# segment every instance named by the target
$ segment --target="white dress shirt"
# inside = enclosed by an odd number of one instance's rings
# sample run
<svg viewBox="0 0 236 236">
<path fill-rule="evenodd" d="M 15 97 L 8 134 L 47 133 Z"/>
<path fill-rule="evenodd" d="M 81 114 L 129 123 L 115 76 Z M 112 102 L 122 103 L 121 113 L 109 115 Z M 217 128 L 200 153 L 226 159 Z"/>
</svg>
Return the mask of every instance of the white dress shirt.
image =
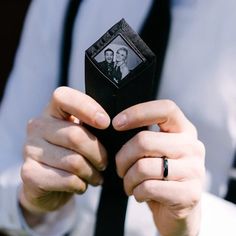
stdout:
<svg viewBox="0 0 236 236">
<path fill-rule="evenodd" d="M 198 129 L 200 140 L 204 142 L 206 149 L 207 180 L 205 190 L 219 197 L 223 196 L 226 190 L 227 179 L 235 148 L 236 133 L 236 29 L 234 25 L 236 20 L 236 0 L 172 0 L 172 24 L 169 44 L 158 98 L 166 98 L 174 100 Z M 100 191 L 100 187 L 89 187 L 85 194 L 77 196 L 60 211 L 48 214 L 44 224 L 40 225 L 37 229 L 29 229 L 23 219 L 20 212 L 17 199 L 20 181 L 20 165 L 22 161 L 22 149 L 26 133 L 25 128 L 28 120 L 40 114 L 48 102 L 53 91 L 58 85 L 60 52 L 60 43 L 67 0 L 33 0 L 26 21 L 20 45 L 1 106 L 0 115 L 0 132 L 1 142 L 0 167 L 0 229 L 5 229 L 13 235 L 18 235 L 24 231 L 30 235 L 39 235 L 58 236 L 70 230 L 76 236 L 91 236 L 94 230 L 95 216 Z M 84 52 L 91 45 L 115 23 L 124 18 L 135 31 L 139 31 L 151 5 L 151 0 L 136 1 L 86 0 L 82 4 L 75 22 L 71 60 L 69 71 L 69 86 L 84 92 Z M 235 206 L 209 194 L 203 194 L 203 214 L 202 227 L 200 235 L 235 235 L 236 211 Z M 154 225 L 150 211 L 145 203 L 139 204 L 131 197 L 129 201 L 126 219 L 125 231 L 127 236 L 153 236 L 158 234 Z"/>
</svg>

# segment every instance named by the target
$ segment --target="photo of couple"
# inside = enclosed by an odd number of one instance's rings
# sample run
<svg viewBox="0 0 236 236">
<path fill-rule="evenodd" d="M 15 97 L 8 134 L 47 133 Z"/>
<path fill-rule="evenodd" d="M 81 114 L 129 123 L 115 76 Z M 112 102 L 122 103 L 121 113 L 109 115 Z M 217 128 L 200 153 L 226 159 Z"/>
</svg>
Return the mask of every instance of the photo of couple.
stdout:
<svg viewBox="0 0 236 236">
<path fill-rule="evenodd" d="M 98 54 L 95 58 L 101 71 L 113 82 L 116 84 L 118 84 L 134 69 L 142 62 L 142 60 L 128 45 L 121 37 L 122 36 L 118 36 Z"/>
</svg>

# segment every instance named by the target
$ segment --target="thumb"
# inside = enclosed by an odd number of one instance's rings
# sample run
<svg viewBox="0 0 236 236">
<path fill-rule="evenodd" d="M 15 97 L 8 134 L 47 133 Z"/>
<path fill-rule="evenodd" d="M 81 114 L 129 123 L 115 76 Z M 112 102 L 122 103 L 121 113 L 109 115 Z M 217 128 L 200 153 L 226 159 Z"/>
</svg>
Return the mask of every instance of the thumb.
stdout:
<svg viewBox="0 0 236 236">
<path fill-rule="evenodd" d="M 45 111 L 44 112 L 44 116 L 51 116 L 55 118 L 66 120 L 73 120 L 77 119 L 81 122 L 85 123 L 96 128 L 104 129 L 108 127 L 110 123 L 110 119 L 108 115 L 102 107 L 93 99 L 87 95 L 77 90 L 67 87 L 60 87 L 55 90 L 49 103 Z"/>
</svg>

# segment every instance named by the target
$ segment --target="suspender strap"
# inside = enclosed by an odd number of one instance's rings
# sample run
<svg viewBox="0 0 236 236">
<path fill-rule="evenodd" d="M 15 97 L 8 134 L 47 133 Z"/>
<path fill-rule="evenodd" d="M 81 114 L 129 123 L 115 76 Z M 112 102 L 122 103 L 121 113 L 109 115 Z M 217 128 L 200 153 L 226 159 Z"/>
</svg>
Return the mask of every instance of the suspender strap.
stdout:
<svg viewBox="0 0 236 236">
<path fill-rule="evenodd" d="M 228 183 L 228 187 L 227 194 L 226 193 L 225 199 L 234 203 L 235 205 L 236 203 L 236 153 L 235 151 L 234 160 L 232 167 L 230 171 L 230 174 Z"/>
<path fill-rule="evenodd" d="M 155 84 L 156 90 L 154 89 L 157 95 L 161 77 L 162 69 L 164 61 L 166 49 L 167 48 L 170 29 L 171 25 L 170 2 L 169 0 L 153 0 L 153 3 L 149 13 L 140 33 L 140 36 L 155 54 L 157 57 L 157 64 Z"/>
<path fill-rule="evenodd" d="M 81 2 L 83 1 L 81 0 L 69 0 L 64 21 L 64 25 L 62 37 L 61 46 L 60 65 L 59 82 L 59 86 L 67 86 L 68 84 L 68 77 L 69 67 L 71 52 L 72 43 L 73 29 L 75 21 L 76 16 Z"/>
</svg>

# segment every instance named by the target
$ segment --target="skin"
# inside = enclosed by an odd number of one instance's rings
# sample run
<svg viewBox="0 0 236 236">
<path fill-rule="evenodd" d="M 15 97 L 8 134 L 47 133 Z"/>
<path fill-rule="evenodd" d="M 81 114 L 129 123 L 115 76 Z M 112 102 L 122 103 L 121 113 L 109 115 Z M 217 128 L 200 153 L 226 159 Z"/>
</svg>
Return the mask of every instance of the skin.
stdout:
<svg viewBox="0 0 236 236">
<path fill-rule="evenodd" d="M 116 61 L 119 66 L 121 64 L 124 63 L 127 58 L 127 54 L 125 50 L 121 49 L 118 49 L 116 53 Z"/>
<path fill-rule="evenodd" d="M 119 66 L 120 66 L 120 68 L 122 75 L 122 80 L 129 72 L 129 70 L 126 64 L 127 56 L 128 56 L 128 52 L 124 49 L 121 48 L 117 50 L 116 55 L 116 65 Z"/>
<path fill-rule="evenodd" d="M 104 53 L 105 60 L 109 63 L 112 63 L 113 62 L 114 54 L 112 51 L 108 50 Z"/>
<path fill-rule="evenodd" d="M 137 134 L 124 145 L 116 155 L 117 172 L 124 182 L 124 189 L 128 195 L 133 195 L 138 202 L 147 202 L 153 214 L 154 221 L 158 229 L 163 236 L 194 236 L 198 234 L 200 218 L 200 204 L 203 180 L 205 173 L 204 160 L 205 152 L 203 144 L 198 140 L 196 129 L 187 119 L 174 102 L 167 100 L 160 100 L 139 104 L 129 108 L 119 114 L 111 121 L 109 117 L 99 104 L 85 94 L 67 87 L 61 87 L 55 91 L 49 104 L 42 116 L 30 121 L 28 125 L 27 139 L 24 152 L 24 162 L 21 173 L 23 182 L 19 198 L 26 220 L 30 226 L 38 225 L 45 212 L 58 209 L 69 201 L 74 194 L 81 194 L 85 192 L 88 184 L 96 186 L 103 182 L 101 172 L 107 165 L 107 156 L 106 151 L 96 138 L 83 127 L 83 122 L 102 130 L 107 128 L 111 122 L 116 130 L 121 131 L 148 125 L 158 125 L 161 131 L 143 131 Z M 168 181 L 163 181 L 163 156 L 168 157 L 169 169 Z"/>
</svg>

